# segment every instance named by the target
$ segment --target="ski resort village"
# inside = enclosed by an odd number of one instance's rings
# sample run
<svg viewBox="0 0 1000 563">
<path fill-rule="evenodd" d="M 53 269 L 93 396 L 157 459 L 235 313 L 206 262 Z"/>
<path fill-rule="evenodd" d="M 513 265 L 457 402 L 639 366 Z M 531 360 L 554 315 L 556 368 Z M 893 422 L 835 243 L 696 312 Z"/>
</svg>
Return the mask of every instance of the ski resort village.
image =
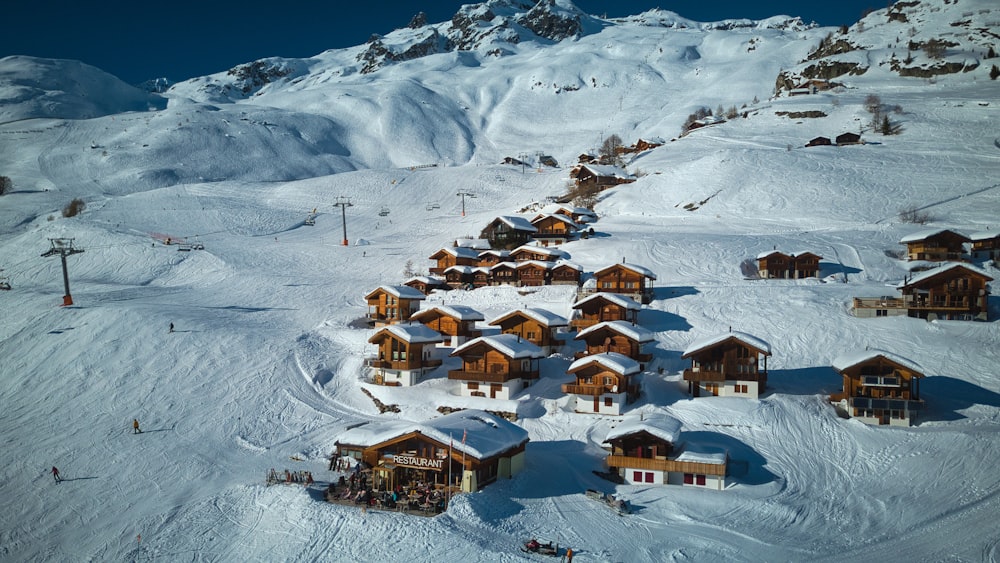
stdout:
<svg viewBox="0 0 1000 563">
<path fill-rule="evenodd" d="M 995 292 L 1000 254 L 1000 7 L 992 0 L 899 0 L 844 27 L 820 27 L 793 16 L 697 22 L 663 9 L 612 19 L 586 14 L 568 0 L 492 0 L 463 6 L 449 22 L 421 19 L 357 46 L 299 59 L 272 57 L 149 91 L 75 60 L 11 56 L 0 59 L 0 432 L 5 462 L 0 498 L 0 560 L 18 561 L 997 561 L 1000 551 L 1000 300 Z"/>
</svg>

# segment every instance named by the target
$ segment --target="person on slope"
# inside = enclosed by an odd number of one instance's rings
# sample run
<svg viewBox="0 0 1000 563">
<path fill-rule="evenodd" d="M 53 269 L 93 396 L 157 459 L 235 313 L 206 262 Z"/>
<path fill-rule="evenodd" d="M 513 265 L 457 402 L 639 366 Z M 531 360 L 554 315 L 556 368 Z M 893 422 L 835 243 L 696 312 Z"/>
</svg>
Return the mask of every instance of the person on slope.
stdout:
<svg viewBox="0 0 1000 563">
<path fill-rule="evenodd" d="M 56 484 L 61 483 L 62 479 L 60 476 L 59 471 L 54 465 L 51 470 L 52 475 L 53 475 Z"/>
<path fill-rule="evenodd" d="M 133 419 L 133 426 L 134 434 L 142 433 L 137 419 Z"/>
</svg>

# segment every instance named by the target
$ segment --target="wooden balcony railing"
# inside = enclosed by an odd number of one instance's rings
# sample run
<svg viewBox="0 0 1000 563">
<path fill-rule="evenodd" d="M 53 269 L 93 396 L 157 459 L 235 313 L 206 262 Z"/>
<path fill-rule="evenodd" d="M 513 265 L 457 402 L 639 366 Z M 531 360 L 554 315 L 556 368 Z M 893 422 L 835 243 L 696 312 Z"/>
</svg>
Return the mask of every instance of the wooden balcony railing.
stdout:
<svg viewBox="0 0 1000 563">
<path fill-rule="evenodd" d="M 766 381 L 766 372 L 750 373 L 730 373 L 714 371 L 686 369 L 683 373 L 683 380 L 688 381 L 717 382 L 721 382 L 726 380 L 753 381 L 757 382 Z"/>
<path fill-rule="evenodd" d="M 366 358 L 365 363 L 370 367 L 378 369 L 407 370 L 413 370 L 423 368 L 433 368 L 441 366 L 444 360 L 438 359 L 397 361 L 383 360 L 379 360 L 375 358 Z"/>
<path fill-rule="evenodd" d="M 620 468 L 624 467 L 647 470 L 653 470 L 673 472 L 724 476 L 726 472 L 726 464 L 716 464 L 692 462 L 683 462 L 667 459 L 638 458 L 620 455 L 608 455 L 607 460 L 608 467 Z"/>
<path fill-rule="evenodd" d="M 457 380 L 486 382 L 491 383 L 501 383 L 516 379 L 536 379 L 540 376 L 538 371 L 533 371 L 513 373 L 497 373 L 478 371 L 456 370 L 449 370 L 448 375 L 448 379 Z"/>
</svg>

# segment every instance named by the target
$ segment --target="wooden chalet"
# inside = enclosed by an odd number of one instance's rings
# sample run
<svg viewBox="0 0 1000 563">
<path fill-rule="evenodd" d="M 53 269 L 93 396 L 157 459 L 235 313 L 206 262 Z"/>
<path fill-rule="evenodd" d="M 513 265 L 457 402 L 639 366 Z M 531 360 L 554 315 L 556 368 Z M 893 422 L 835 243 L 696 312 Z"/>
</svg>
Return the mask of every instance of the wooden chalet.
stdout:
<svg viewBox="0 0 1000 563">
<path fill-rule="evenodd" d="M 771 355 L 770 345 L 765 341 L 745 333 L 732 331 L 693 343 L 682 355 L 682 359 L 691 358 L 692 366 L 683 372 L 683 379 L 688 382 L 689 393 L 697 398 L 702 394 L 717 396 L 735 396 L 757 398 L 766 389 L 767 375 L 767 357 Z"/>
<path fill-rule="evenodd" d="M 837 146 L 854 145 L 863 143 L 859 134 L 851 132 L 847 132 L 837 136 L 835 140 Z"/>
<path fill-rule="evenodd" d="M 633 146 L 635 152 L 640 152 L 661 146 L 665 144 L 665 139 L 658 137 L 651 137 L 649 138 L 639 138 Z"/>
<path fill-rule="evenodd" d="M 787 254 L 773 250 L 757 255 L 758 269 L 758 275 L 764 279 L 799 279 L 819 276 L 819 262 L 823 257 L 810 252 L 803 252 Z"/>
<path fill-rule="evenodd" d="M 724 449 L 681 442 L 681 423 L 672 417 L 661 414 L 645 414 L 639 417 L 629 417 L 614 426 L 608 433 L 604 443 L 609 452 L 606 461 L 610 471 L 618 475 L 629 485 L 678 485 L 721 490 L 725 489 L 728 463 L 728 454 Z"/>
<path fill-rule="evenodd" d="M 553 214 L 541 213 L 531 220 L 532 225 L 536 226 L 537 231 L 532 237 L 544 246 L 553 246 L 563 244 L 575 239 L 581 227 L 568 216 L 559 214 Z"/>
<path fill-rule="evenodd" d="M 406 285 L 398 286 L 380 286 L 365 296 L 368 307 L 367 319 L 377 327 L 403 322 L 409 320 L 410 316 L 420 308 L 420 302 L 426 298 L 425 294 L 418 290 Z"/>
<path fill-rule="evenodd" d="M 951 230 L 944 229 L 918 231 L 902 238 L 899 242 L 907 247 L 907 260 L 913 261 L 917 260 L 928 261 L 963 261 L 965 253 L 964 244 L 972 242 L 970 238 Z"/>
<path fill-rule="evenodd" d="M 578 164 L 570 171 L 570 177 L 578 187 L 595 187 L 601 190 L 620 185 L 635 182 L 636 178 L 630 174 L 625 169 L 615 166 L 609 165 L 587 164 Z"/>
<path fill-rule="evenodd" d="M 1000 233 L 990 232 L 978 232 L 970 235 L 969 237 L 972 244 L 971 249 L 971 255 L 973 260 L 978 261 L 984 261 L 989 260 L 1000 261 Z"/>
<path fill-rule="evenodd" d="M 586 346 L 585 350 L 576 354 L 577 358 L 610 352 L 615 352 L 636 360 L 643 369 L 654 358 L 650 349 L 655 339 L 652 332 L 640 326 L 624 321 L 605 321 L 579 331 L 573 340 L 582 340 Z"/>
<path fill-rule="evenodd" d="M 561 215 L 568 217 L 575 223 L 579 225 L 593 222 L 597 220 L 597 215 L 592 210 L 585 207 L 581 207 L 561 204 L 553 204 L 545 207 L 540 211 L 545 214 Z"/>
<path fill-rule="evenodd" d="M 517 263 L 513 262 L 501 262 L 489 268 L 490 274 L 490 285 L 511 285 L 515 286 L 519 285 L 519 280 L 518 276 Z"/>
<path fill-rule="evenodd" d="M 639 386 L 633 379 L 641 371 L 639 363 L 633 359 L 615 352 L 609 352 L 582 357 L 573 362 L 566 373 L 576 377 L 576 382 L 562 385 L 562 391 L 569 395 L 574 395 L 576 412 L 594 414 L 621 415 L 626 405 L 636 400 L 639 395 Z"/>
<path fill-rule="evenodd" d="M 445 247 L 432 254 L 429 258 L 436 261 L 436 266 L 429 269 L 430 273 L 441 275 L 449 268 L 453 266 L 470 266 L 474 267 L 479 265 L 480 253 L 474 249 L 462 247 Z"/>
<path fill-rule="evenodd" d="M 555 263 L 551 269 L 550 281 L 551 285 L 571 285 L 580 286 L 583 272 L 583 268 L 576 264 L 566 261 L 560 260 Z"/>
<path fill-rule="evenodd" d="M 548 261 L 531 260 L 516 262 L 516 269 L 518 280 L 517 285 L 531 287 L 547 285 L 551 285 L 551 275 L 554 264 Z"/>
<path fill-rule="evenodd" d="M 653 272 L 644 267 L 623 262 L 606 267 L 594 273 L 595 287 L 595 292 L 603 292 L 616 293 L 628 296 L 641 303 L 646 304 L 652 301 L 653 294 L 652 282 L 657 279 Z"/>
<path fill-rule="evenodd" d="M 428 295 L 436 289 L 447 290 L 451 289 L 443 278 L 432 276 L 414 276 L 402 284 L 419 291 L 425 295 Z"/>
<path fill-rule="evenodd" d="M 824 146 L 830 146 L 834 143 L 827 137 L 820 136 L 810 140 L 810 141 L 805 144 L 805 147 Z"/>
<path fill-rule="evenodd" d="M 574 330 L 581 330 L 605 321 L 623 321 L 634 324 L 638 322 L 638 315 L 642 305 L 627 296 L 610 293 L 595 293 L 580 300 L 573 305 L 574 313 L 573 317 L 570 321 L 570 327 Z"/>
<path fill-rule="evenodd" d="M 990 293 L 989 282 L 994 280 L 984 272 L 972 266 L 960 263 L 952 263 L 921 272 L 896 286 L 901 292 L 901 297 L 886 296 L 870 298 L 854 298 L 852 311 L 856 317 L 866 318 L 907 315 L 911 317 L 932 320 L 988 320 L 988 301 Z"/>
<path fill-rule="evenodd" d="M 847 415 L 869 424 L 907 426 L 911 424 L 915 414 L 924 405 L 919 395 L 919 379 L 924 377 L 922 369 L 912 361 L 882 350 L 866 350 L 837 358 L 833 363 L 833 367 L 843 378 L 843 392 L 831 395 L 831 402 Z"/>
<path fill-rule="evenodd" d="M 510 261 L 510 251 L 501 249 L 495 250 L 492 249 L 479 252 L 477 266 L 490 268 L 501 263 Z"/>
<path fill-rule="evenodd" d="M 510 399 L 539 377 L 539 360 L 546 355 L 538 346 L 514 334 L 502 334 L 491 336 L 483 336 L 469 341 L 452 352 L 450 356 L 462 358 L 462 368 L 448 371 L 448 379 L 460 381 L 460 395 L 506 399 Z"/>
<path fill-rule="evenodd" d="M 502 216 L 494 219 L 482 231 L 481 238 L 488 240 L 491 248 L 500 249 L 508 249 L 515 248 L 531 240 L 537 230 L 525 217 L 511 216 Z"/>
<path fill-rule="evenodd" d="M 487 286 L 490 282 L 490 268 L 466 266 L 453 266 L 445 270 L 444 274 L 446 283 L 452 288 L 470 290 Z"/>
<path fill-rule="evenodd" d="M 356 459 L 371 469 L 371 486 L 375 492 L 391 491 L 399 487 L 410 489 L 419 486 L 450 492 L 474 492 L 499 479 L 511 478 L 524 470 L 525 445 L 529 440 L 528 431 L 496 415 L 479 410 L 466 409 L 420 423 L 401 420 L 378 420 L 353 426 L 341 434 L 336 441 L 336 456 Z"/>
<path fill-rule="evenodd" d="M 532 244 L 526 244 L 518 247 L 510 252 L 510 258 L 516 262 L 529 261 L 546 261 L 553 262 L 567 257 L 567 253 L 561 250 Z"/>
<path fill-rule="evenodd" d="M 416 384 L 424 374 L 442 365 L 442 360 L 434 354 L 435 345 L 444 341 L 444 337 L 438 332 L 419 323 L 403 323 L 386 326 L 376 332 L 368 341 L 378 347 L 377 355 L 366 359 L 366 363 L 373 371 L 372 382 L 379 385 L 400 386 L 411 386 Z"/>
<path fill-rule="evenodd" d="M 452 347 L 457 347 L 469 340 L 482 336 L 482 331 L 476 328 L 476 322 L 485 321 L 483 314 L 469 307 L 461 305 L 437 305 L 420 311 L 412 315 L 411 320 L 422 324 L 436 331 L 448 339 L 443 339 L 443 343 Z"/>
<path fill-rule="evenodd" d="M 557 336 L 559 330 L 568 326 L 568 321 L 562 317 L 544 309 L 532 308 L 524 308 L 508 312 L 489 322 L 489 325 L 499 327 L 502 334 L 511 334 L 538 346 L 545 355 L 549 355 L 562 346 L 562 342 Z"/>
<path fill-rule="evenodd" d="M 993 281 L 992 277 L 975 267 L 959 263 L 954 263 L 921 272 L 899 285 L 909 316 L 931 320 L 937 319 L 958 320 L 988 320 L 988 301 L 990 293 L 988 282 Z"/>
</svg>

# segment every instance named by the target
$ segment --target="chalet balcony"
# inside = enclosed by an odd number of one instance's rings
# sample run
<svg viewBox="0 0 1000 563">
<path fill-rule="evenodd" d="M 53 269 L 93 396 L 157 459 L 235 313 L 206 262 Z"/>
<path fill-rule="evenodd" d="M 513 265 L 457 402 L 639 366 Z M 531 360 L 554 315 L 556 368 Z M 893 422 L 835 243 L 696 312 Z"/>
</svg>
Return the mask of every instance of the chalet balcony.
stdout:
<svg viewBox="0 0 1000 563">
<path fill-rule="evenodd" d="M 536 379 L 540 376 L 538 371 L 532 371 L 513 373 L 496 373 L 479 371 L 459 370 L 449 370 L 447 379 L 465 381 L 474 381 L 490 383 L 503 383 L 515 379 Z"/>
<path fill-rule="evenodd" d="M 643 470 L 651 470 L 684 473 L 692 473 L 724 476 L 726 472 L 726 464 L 716 464 L 692 462 L 681 462 L 669 459 L 640 458 L 620 455 L 609 455 L 606 460 L 609 467 L 621 468 L 625 467 Z"/>
<path fill-rule="evenodd" d="M 902 398 L 882 398 L 860 397 L 848 397 L 848 406 L 855 409 L 868 410 L 897 410 L 907 412 L 917 411 L 921 409 L 923 404 L 923 400 L 910 400 Z"/>
<path fill-rule="evenodd" d="M 365 364 L 369 367 L 377 369 L 402 370 L 402 371 L 415 370 L 423 368 L 435 368 L 443 365 L 443 360 L 439 359 L 431 359 L 420 361 L 400 361 L 380 360 L 373 357 L 365 358 Z"/>
<path fill-rule="evenodd" d="M 600 396 L 606 393 L 611 393 L 611 391 L 602 385 L 588 385 L 566 384 L 562 384 L 562 392 L 568 394 L 590 396 L 595 397 Z"/>
<path fill-rule="evenodd" d="M 909 305 L 906 299 L 889 297 L 881 297 L 877 298 L 853 298 L 853 309 L 907 309 Z"/>
<path fill-rule="evenodd" d="M 688 381 L 711 382 L 723 382 L 727 380 L 736 381 L 743 381 L 766 382 L 766 372 L 750 373 L 731 373 L 719 371 L 711 371 L 699 369 L 686 369 L 683 373 L 683 380 Z"/>
</svg>

